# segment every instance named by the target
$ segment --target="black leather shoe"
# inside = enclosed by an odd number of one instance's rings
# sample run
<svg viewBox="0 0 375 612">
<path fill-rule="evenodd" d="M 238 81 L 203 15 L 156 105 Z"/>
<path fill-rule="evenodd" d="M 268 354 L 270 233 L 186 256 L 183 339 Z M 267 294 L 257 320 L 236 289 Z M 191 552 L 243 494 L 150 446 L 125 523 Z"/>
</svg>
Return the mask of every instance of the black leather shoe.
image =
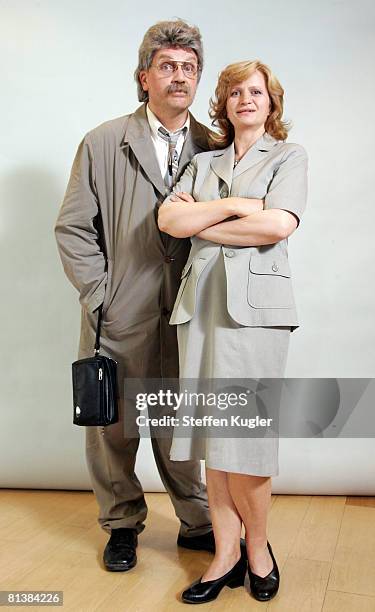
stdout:
<svg viewBox="0 0 375 612">
<path fill-rule="evenodd" d="M 127 571 L 134 567 L 137 564 L 136 549 L 138 542 L 137 532 L 136 529 L 128 528 L 118 528 L 112 530 L 110 538 L 105 548 L 103 558 L 104 564 L 107 570 L 112 571 Z"/>
<path fill-rule="evenodd" d="M 215 552 L 215 541 L 213 531 L 211 531 L 205 534 L 197 536 L 189 537 L 178 535 L 177 544 L 178 546 L 192 550 L 204 550 L 213 553 Z"/>
<path fill-rule="evenodd" d="M 251 592 L 255 598 L 260 601 L 267 601 L 273 598 L 276 594 L 279 588 L 279 572 L 277 564 L 273 554 L 271 546 L 267 540 L 267 544 L 273 563 L 273 568 L 269 574 L 264 577 L 261 577 L 253 573 L 248 564 L 248 570 L 250 582 L 250 588 Z"/>
<path fill-rule="evenodd" d="M 188 537 L 179 535 L 177 541 L 178 546 L 193 550 L 204 550 L 215 554 L 215 541 L 213 531 L 211 531 L 206 534 L 200 536 Z M 241 538 L 240 541 L 241 550 L 241 554 L 247 557 L 245 540 Z"/>
<path fill-rule="evenodd" d="M 239 560 L 232 569 L 223 576 L 215 580 L 201 582 L 201 578 L 190 585 L 182 594 L 181 598 L 183 602 L 194 604 L 204 603 L 215 600 L 221 591 L 226 585 L 233 589 L 238 587 L 243 586 L 246 574 L 247 562 L 242 554 Z"/>
</svg>

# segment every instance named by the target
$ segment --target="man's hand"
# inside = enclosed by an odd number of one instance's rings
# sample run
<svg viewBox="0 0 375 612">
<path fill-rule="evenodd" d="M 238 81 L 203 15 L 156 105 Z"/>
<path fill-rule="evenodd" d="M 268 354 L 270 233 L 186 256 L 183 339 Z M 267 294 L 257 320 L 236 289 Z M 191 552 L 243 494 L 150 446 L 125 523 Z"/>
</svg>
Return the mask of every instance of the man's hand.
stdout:
<svg viewBox="0 0 375 612">
<path fill-rule="evenodd" d="M 195 203 L 195 201 L 193 197 L 188 193 L 184 192 L 177 192 L 170 195 L 170 201 L 176 202 L 180 202 Z"/>
</svg>

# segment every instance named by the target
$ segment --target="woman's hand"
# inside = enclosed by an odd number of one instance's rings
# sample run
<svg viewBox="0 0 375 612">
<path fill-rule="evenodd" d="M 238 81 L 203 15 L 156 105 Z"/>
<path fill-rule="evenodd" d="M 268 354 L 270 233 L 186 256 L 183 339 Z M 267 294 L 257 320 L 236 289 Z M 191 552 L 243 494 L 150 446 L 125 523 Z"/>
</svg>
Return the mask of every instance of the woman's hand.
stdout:
<svg viewBox="0 0 375 612">
<path fill-rule="evenodd" d="M 252 198 L 232 197 L 233 203 L 233 214 L 238 217 L 245 217 L 253 213 L 258 211 L 263 210 L 264 201 L 260 199 Z"/>
<path fill-rule="evenodd" d="M 195 201 L 193 197 L 188 193 L 184 192 L 175 192 L 177 193 L 172 193 L 170 197 L 170 201 L 175 202 L 180 202 L 195 203 Z"/>
</svg>

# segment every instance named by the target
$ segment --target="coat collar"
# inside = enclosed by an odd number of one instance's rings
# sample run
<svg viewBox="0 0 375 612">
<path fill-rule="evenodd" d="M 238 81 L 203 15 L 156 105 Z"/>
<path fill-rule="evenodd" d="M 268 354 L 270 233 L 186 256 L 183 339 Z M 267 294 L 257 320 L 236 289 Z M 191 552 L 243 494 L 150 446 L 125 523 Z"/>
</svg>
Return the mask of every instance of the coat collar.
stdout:
<svg viewBox="0 0 375 612">
<path fill-rule="evenodd" d="M 130 117 L 127 126 L 126 130 L 120 145 L 121 149 L 129 145 L 149 179 L 163 197 L 166 193 L 166 187 L 161 173 L 151 135 L 151 130 L 147 119 L 146 108 L 146 104 L 142 104 Z M 208 150 L 208 145 L 206 132 L 204 127 L 195 120 L 190 112 L 190 127 L 180 156 L 177 180 L 179 179 L 185 168 L 195 154 L 199 152 Z"/>
<path fill-rule="evenodd" d="M 234 169 L 233 168 L 235 156 L 234 145 L 234 141 L 225 149 L 214 152 L 211 162 L 211 166 L 215 173 L 230 187 L 233 179 L 244 172 L 264 158 L 266 153 L 270 151 L 279 141 L 278 141 L 267 133 L 264 133 L 251 147 L 246 153 Z"/>
</svg>

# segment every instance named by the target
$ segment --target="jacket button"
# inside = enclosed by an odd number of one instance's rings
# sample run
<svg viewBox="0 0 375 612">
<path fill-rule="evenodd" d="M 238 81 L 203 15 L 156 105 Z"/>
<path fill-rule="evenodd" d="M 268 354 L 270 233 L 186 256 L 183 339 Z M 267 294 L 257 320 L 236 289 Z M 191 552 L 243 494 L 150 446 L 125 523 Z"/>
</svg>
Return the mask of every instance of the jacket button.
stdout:
<svg viewBox="0 0 375 612">
<path fill-rule="evenodd" d="M 176 259 L 173 257 L 169 256 L 165 256 L 164 258 L 164 262 L 166 263 L 170 263 L 174 261 Z"/>
<path fill-rule="evenodd" d="M 276 272 L 280 269 L 279 268 L 275 262 L 274 262 L 272 266 L 272 270 L 275 272 Z"/>
<path fill-rule="evenodd" d="M 162 309 L 162 315 L 167 316 L 170 314 L 170 310 L 164 307 Z"/>
<path fill-rule="evenodd" d="M 235 252 L 233 250 L 229 250 L 225 252 L 225 254 L 227 257 L 231 257 L 230 258 L 235 256 Z"/>
</svg>

